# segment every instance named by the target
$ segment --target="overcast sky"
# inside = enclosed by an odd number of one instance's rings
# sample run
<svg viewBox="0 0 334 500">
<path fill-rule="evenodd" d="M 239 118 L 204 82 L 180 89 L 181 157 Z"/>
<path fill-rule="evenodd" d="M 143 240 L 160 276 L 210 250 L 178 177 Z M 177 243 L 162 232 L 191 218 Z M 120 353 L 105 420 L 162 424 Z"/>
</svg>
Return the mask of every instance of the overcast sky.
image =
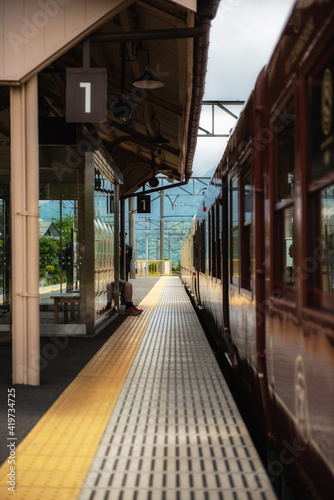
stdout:
<svg viewBox="0 0 334 500">
<path fill-rule="evenodd" d="M 246 100 L 253 89 L 257 77 L 263 66 L 268 62 L 284 26 L 295 0 L 221 0 L 217 15 L 212 24 L 210 35 L 209 57 L 204 100 Z M 193 176 L 210 176 L 221 157 L 227 141 L 223 138 L 204 138 L 198 137 L 197 146 L 193 169 Z M 215 114 L 221 124 L 216 126 L 216 132 L 227 133 L 236 122 L 232 117 L 226 120 L 224 112 L 220 112 Z M 200 125 L 207 130 L 211 130 L 211 116 L 208 112 L 208 108 L 203 108 Z M 240 108 L 229 108 L 236 114 Z"/>
</svg>

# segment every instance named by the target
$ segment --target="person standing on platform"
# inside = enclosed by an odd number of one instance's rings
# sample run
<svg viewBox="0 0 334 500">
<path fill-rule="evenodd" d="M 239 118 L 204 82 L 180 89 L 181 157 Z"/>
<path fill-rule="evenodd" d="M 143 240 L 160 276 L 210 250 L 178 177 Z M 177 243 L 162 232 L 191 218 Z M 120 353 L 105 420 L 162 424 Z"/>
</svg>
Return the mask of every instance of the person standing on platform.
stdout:
<svg viewBox="0 0 334 500">
<path fill-rule="evenodd" d="M 126 244 L 126 280 L 122 279 L 119 280 L 119 291 L 121 295 L 121 303 L 125 304 L 126 308 L 124 313 L 131 315 L 137 315 L 141 314 L 143 310 L 138 308 L 133 304 L 132 300 L 133 292 L 133 288 L 132 284 L 128 282 L 128 274 L 130 269 L 130 265 L 132 256 L 132 247 Z M 120 246 L 120 258 L 122 255 L 122 250 Z M 130 249 L 130 251 L 127 250 Z M 120 277 L 123 278 L 123 276 Z"/>
<path fill-rule="evenodd" d="M 126 281 L 128 281 L 130 272 L 130 269 L 132 257 L 132 248 L 130 245 L 126 244 Z"/>
<path fill-rule="evenodd" d="M 142 309 L 138 309 L 133 303 L 132 301 L 133 289 L 132 284 L 126 281 L 120 280 L 119 283 L 119 288 L 121 295 L 122 300 L 125 304 L 126 308 L 125 309 L 125 313 L 130 315 L 134 315 L 135 316 L 140 314 L 144 311 Z"/>
</svg>

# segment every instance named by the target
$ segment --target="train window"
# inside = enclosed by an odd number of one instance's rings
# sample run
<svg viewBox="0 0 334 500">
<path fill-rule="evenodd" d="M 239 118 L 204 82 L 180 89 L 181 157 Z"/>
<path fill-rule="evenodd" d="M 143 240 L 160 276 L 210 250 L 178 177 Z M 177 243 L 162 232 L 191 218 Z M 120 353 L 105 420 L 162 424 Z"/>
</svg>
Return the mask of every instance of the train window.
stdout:
<svg viewBox="0 0 334 500">
<path fill-rule="evenodd" d="M 310 213 L 309 214 L 313 226 L 311 236 L 308 240 L 310 243 L 308 264 L 313 265 L 309 272 L 310 292 L 311 302 L 317 306 L 333 311 L 334 307 L 334 164 L 333 160 L 334 154 L 333 84 L 334 74 L 334 57 L 333 53 L 328 52 L 318 64 L 309 80 L 309 102 L 310 106 L 309 127 L 309 169 L 308 184 Z"/>
<path fill-rule="evenodd" d="M 333 104 L 334 56 L 332 56 L 312 80 L 310 87 L 311 114 L 310 125 L 310 132 L 311 182 L 319 179 L 330 172 L 333 168 L 334 146 L 333 133 L 334 135 Z"/>
<path fill-rule="evenodd" d="M 334 184 L 322 190 L 320 196 L 320 230 L 319 239 L 321 242 L 321 264 L 319 267 L 319 287 L 321 291 L 326 292 L 333 295 L 334 293 Z"/>
<path fill-rule="evenodd" d="M 275 266 L 275 294 L 279 297 L 283 296 L 287 298 L 293 299 L 295 290 L 295 262 L 294 251 L 295 247 L 294 228 L 294 209 L 293 205 L 291 205 L 282 210 L 276 211 L 275 218 L 275 225 L 277 242 L 274 246 L 274 256 L 276 265 Z"/>
<path fill-rule="evenodd" d="M 201 257 L 200 272 L 205 273 L 206 252 L 206 248 L 205 231 L 205 221 L 203 220 L 200 227 L 201 228 L 200 233 L 201 242 L 200 240 L 201 253 Z"/>
<path fill-rule="evenodd" d="M 281 281 L 286 285 L 292 287 L 295 283 L 295 277 L 294 254 L 294 242 L 293 219 L 293 207 L 291 206 L 282 211 L 283 220 L 282 223 L 283 228 L 282 235 L 283 237 L 281 241 L 281 254 L 282 258 L 281 265 Z"/>
<path fill-rule="evenodd" d="M 196 240 L 194 236 L 192 239 L 192 267 L 197 270 L 196 264 L 197 260 L 196 255 L 197 249 Z"/>
<path fill-rule="evenodd" d="M 216 229 L 215 227 L 216 233 L 216 277 L 220 279 L 221 279 L 221 256 L 222 252 L 221 247 L 221 206 L 217 203 L 215 208 L 216 218 Z"/>
<path fill-rule="evenodd" d="M 226 230 L 228 222 L 226 215 L 226 208 L 225 201 L 226 203 L 225 187 L 224 189 L 224 195 L 221 200 L 221 203 L 219 207 L 220 218 L 219 219 L 219 226 L 220 250 L 218 254 L 219 258 L 219 277 L 223 278 L 223 270 L 224 262 L 228 261 L 226 253 L 226 245 L 227 241 Z"/>
<path fill-rule="evenodd" d="M 200 229 L 200 225 L 197 221 L 196 227 L 195 238 L 194 237 L 195 245 L 195 249 L 194 253 L 195 261 L 195 267 L 196 271 L 200 271 L 201 259 L 201 240 Z"/>
<path fill-rule="evenodd" d="M 244 176 L 243 189 L 243 198 L 244 220 L 244 224 L 250 224 L 251 222 L 251 188 L 251 175 L 250 166 L 248 166 L 245 170 Z"/>
<path fill-rule="evenodd" d="M 231 221 L 230 224 L 231 230 L 231 234 L 230 265 L 231 283 L 238 285 L 239 283 L 239 178 L 236 176 L 231 182 L 231 196 L 230 201 L 231 205 L 230 212 Z"/>
<path fill-rule="evenodd" d="M 248 164 L 244 169 L 242 188 L 242 209 L 243 213 L 242 230 L 242 236 L 241 246 L 242 252 L 241 259 L 242 269 L 241 271 L 242 281 L 241 285 L 243 289 L 251 290 L 251 207 L 252 203 L 251 190 L 251 173 L 250 164 Z"/>
<path fill-rule="evenodd" d="M 316 273 L 310 276 L 315 280 L 314 286 L 310 288 L 313 291 L 314 301 L 317 306 L 332 310 L 334 306 L 334 183 L 316 192 L 313 197 L 313 206 L 316 216 L 314 219 L 314 230 L 313 232 L 315 236 L 314 257 L 310 263 L 312 267 L 311 271 L 316 269 Z"/>
<path fill-rule="evenodd" d="M 196 235 L 197 245 L 197 262 L 196 267 L 197 271 L 201 272 L 202 258 L 202 237 L 201 224 L 198 224 Z"/>
<path fill-rule="evenodd" d="M 204 233 L 205 243 L 204 247 L 205 249 L 205 267 L 204 271 L 206 274 L 210 274 L 210 239 L 209 235 L 210 231 L 210 226 L 209 215 L 203 222 Z"/>
<path fill-rule="evenodd" d="M 215 205 L 214 205 L 211 210 L 211 272 L 213 277 L 217 277 L 216 268 L 216 209 Z"/>
<path fill-rule="evenodd" d="M 276 170 L 278 178 L 277 181 L 277 200 L 280 201 L 285 200 L 292 197 L 294 193 L 294 131 L 294 115 L 292 106 L 290 103 L 280 115 L 279 119 L 275 122 L 277 157 L 276 155 L 277 163 Z"/>
<path fill-rule="evenodd" d="M 276 117 L 272 124 L 273 136 L 273 154 L 274 174 L 273 178 L 275 191 L 274 220 L 274 231 L 275 237 L 274 252 L 273 256 L 275 264 L 275 294 L 279 297 L 283 296 L 290 299 L 294 299 L 295 295 L 295 273 L 294 250 L 295 245 L 294 236 L 294 197 L 295 175 L 295 117 L 293 99 L 291 99 L 276 113 Z"/>
<path fill-rule="evenodd" d="M 213 220 L 213 212 L 212 208 L 211 208 L 208 214 L 208 236 L 209 256 L 209 274 L 212 275 L 213 254 L 213 244 L 212 246 L 213 240 L 212 230 Z"/>
</svg>

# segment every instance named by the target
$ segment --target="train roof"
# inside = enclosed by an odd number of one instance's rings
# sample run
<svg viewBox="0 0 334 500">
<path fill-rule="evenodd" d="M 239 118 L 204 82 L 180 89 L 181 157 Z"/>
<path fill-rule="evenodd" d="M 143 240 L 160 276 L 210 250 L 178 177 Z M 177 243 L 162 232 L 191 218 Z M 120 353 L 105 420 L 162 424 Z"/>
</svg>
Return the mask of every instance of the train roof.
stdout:
<svg viewBox="0 0 334 500">
<path fill-rule="evenodd" d="M 254 108 L 265 85 L 271 91 L 266 93 L 264 104 L 268 110 L 274 106 L 289 86 L 293 78 L 306 58 L 310 55 L 321 31 L 325 30 L 327 26 L 334 22 L 334 13 L 333 2 L 328 0 L 299 0 L 293 6 L 287 21 L 282 31 L 268 64 L 263 68 L 232 132 L 221 159 L 212 177 L 213 181 L 219 170 L 223 172 L 234 163 L 237 158 L 241 156 L 253 131 L 253 116 Z"/>
</svg>

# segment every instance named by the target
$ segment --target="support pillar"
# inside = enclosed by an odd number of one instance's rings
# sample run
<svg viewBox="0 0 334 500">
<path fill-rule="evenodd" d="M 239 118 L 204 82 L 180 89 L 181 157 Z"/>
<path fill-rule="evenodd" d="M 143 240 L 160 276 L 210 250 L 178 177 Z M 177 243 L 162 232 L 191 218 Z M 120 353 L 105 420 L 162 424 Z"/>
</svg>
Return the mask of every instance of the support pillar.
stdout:
<svg viewBox="0 0 334 500">
<path fill-rule="evenodd" d="M 132 248 L 132 258 L 130 266 L 130 278 L 133 279 L 135 278 L 135 267 L 136 269 L 135 262 L 136 250 L 135 227 L 135 197 L 130 197 L 129 200 L 129 244 Z"/>
<path fill-rule="evenodd" d="M 164 260 L 164 192 L 163 189 L 160 193 L 160 260 Z"/>
<path fill-rule="evenodd" d="M 36 75 L 20 87 L 12 87 L 10 93 L 11 121 L 11 213 L 12 235 L 12 312 L 13 364 L 13 384 L 40 385 L 40 375 L 39 290 L 39 173 L 38 114 L 38 81 Z"/>
<path fill-rule="evenodd" d="M 120 239 L 119 232 L 120 234 L 119 215 L 120 193 L 120 186 L 117 182 L 114 187 L 114 246 L 115 268 L 114 293 L 116 307 L 118 311 L 120 310 L 119 289 L 120 265 Z"/>
<path fill-rule="evenodd" d="M 125 223 L 126 219 L 125 210 L 125 200 L 122 196 L 120 202 L 120 221 L 121 225 L 120 230 L 120 244 L 121 248 L 120 269 L 120 279 L 125 280 L 126 280 L 126 244 Z M 123 188 L 124 190 L 124 185 Z"/>
</svg>

